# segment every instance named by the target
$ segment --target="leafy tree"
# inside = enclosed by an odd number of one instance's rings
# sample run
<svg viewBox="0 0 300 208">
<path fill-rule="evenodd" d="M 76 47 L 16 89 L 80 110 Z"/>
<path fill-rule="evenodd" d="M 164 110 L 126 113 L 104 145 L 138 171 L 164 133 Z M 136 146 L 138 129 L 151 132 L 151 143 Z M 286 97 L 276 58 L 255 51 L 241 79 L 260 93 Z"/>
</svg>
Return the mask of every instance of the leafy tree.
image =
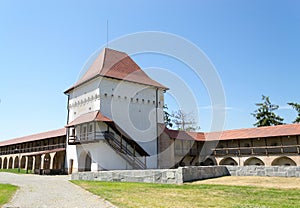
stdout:
<svg viewBox="0 0 300 208">
<path fill-rule="evenodd" d="M 297 111 L 298 115 L 297 118 L 292 122 L 295 123 L 300 123 L 300 104 L 296 103 L 294 103 L 291 102 L 287 104 L 291 106 Z"/>
<path fill-rule="evenodd" d="M 181 110 L 179 110 L 172 113 L 172 120 L 173 122 L 176 126 L 178 130 L 189 131 L 195 131 L 199 129 L 201 128 L 197 125 L 197 123 L 194 118 L 192 113 L 187 114 Z"/>
<path fill-rule="evenodd" d="M 167 112 L 168 108 L 166 103 L 163 107 L 164 111 L 164 125 L 165 123 L 166 127 L 168 127 L 172 128 L 173 126 L 173 124 L 171 120 L 171 116 L 169 112 L 168 111 Z"/>
<path fill-rule="evenodd" d="M 257 127 L 264 126 L 282 125 L 284 119 L 274 113 L 273 111 L 277 110 L 279 107 L 280 106 L 271 103 L 269 97 L 270 96 L 266 96 L 262 95 L 262 103 L 257 103 L 254 105 L 258 106 L 258 109 L 256 110 L 252 114 L 255 118 L 258 121 L 253 125 Z"/>
</svg>

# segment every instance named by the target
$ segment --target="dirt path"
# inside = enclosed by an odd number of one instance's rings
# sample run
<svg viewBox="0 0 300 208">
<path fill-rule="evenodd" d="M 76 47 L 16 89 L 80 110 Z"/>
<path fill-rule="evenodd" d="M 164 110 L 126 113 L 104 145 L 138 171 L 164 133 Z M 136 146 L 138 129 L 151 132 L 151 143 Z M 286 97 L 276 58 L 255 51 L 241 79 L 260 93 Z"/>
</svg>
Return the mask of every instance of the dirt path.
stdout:
<svg viewBox="0 0 300 208">
<path fill-rule="evenodd" d="M 3 207 L 16 208 L 34 208 L 38 207 L 45 208 L 51 207 L 68 208 L 77 208 L 86 207 L 90 208 L 105 207 L 115 207 L 108 202 L 84 190 L 68 181 L 70 176 L 46 176 L 32 175 L 5 173 L 1 172 L 0 175 L 0 183 L 8 183 L 19 186 L 20 188 L 15 195 L 10 203 L 7 204 Z"/>
<path fill-rule="evenodd" d="M 269 188 L 291 189 L 300 189 L 300 178 L 290 177 L 292 178 L 278 177 L 268 177 L 248 176 L 226 176 L 228 177 L 223 177 L 205 180 L 194 182 L 192 183 L 197 184 L 213 184 L 226 185 L 247 186 L 253 186 Z"/>
</svg>

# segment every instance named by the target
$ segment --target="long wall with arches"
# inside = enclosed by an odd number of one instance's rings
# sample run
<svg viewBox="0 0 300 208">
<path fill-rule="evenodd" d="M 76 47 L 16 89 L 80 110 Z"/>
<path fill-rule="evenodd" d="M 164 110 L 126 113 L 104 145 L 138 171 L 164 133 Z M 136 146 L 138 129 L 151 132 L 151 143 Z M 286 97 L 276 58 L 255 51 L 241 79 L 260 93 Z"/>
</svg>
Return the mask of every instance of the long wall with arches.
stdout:
<svg viewBox="0 0 300 208">
<path fill-rule="evenodd" d="M 26 170 L 27 172 L 41 174 L 61 174 L 66 172 L 65 168 L 66 142 L 66 136 L 65 129 L 61 129 L 38 134 L 5 141 L 0 143 L 0 169 L 13 169 L 17 168 Z"/>
<path fill-rule="evenodd" d="M 249 166 L 253 165 L 260 166 L 300 166 L 300 156 L 298 155 L 287 155 L 289 156 L 282 155 L 262 156 L 254 155 L 256 156 L 233 156 L 217 157 L 216 160 L 218 165 L 222 165 L 241 166 Z"/>
<path fill-rule="evenodd" d="M 166 168 L 184 166 L 206 166 L 215 165 L 238 166 L 300 166 L 300 124 L 285 125 L 255 128 L 231 130 L 220 132 L 205 133 L 197 132 L 189 132 L 166 129 L 166 127 L 160 137 L 159 144 L 160 153 L 159 156 L 159 163 L 161 168 Z"/>
</svg>

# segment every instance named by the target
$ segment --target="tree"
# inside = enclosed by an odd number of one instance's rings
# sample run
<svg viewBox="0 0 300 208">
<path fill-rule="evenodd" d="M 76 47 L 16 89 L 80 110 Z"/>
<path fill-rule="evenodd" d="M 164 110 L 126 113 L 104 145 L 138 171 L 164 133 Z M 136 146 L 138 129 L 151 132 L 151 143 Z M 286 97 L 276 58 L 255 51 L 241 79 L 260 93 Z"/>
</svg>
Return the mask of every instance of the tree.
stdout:
<svg viewBox="0 0 300 208">
<path fill-rule="evenodd" d="M 286 103 L 291 106 L 296 110 L 298 114 L 297 118 L 292 122 L 295 123 L 300 123 L 300 104 L 296 103 L 295 103 L 289 102 L 291 103 Z"/>
<path fill-rule="evenodd" d="M 166 103 L 163 107 L 164 111 L 164 123 L 166 127 L 170 127 L 171 129 L 173 126 L 173 124 L 171 120 L 171 116 L 169 112 L 168 111 L 167 112 L 168 108 Z"/>
<path fill-rule="evenodd" d="M 277 110 L 279 107 L 280 106 L 271 103 L 269 97 L 270 96 L 266 96 L 262 95 L 262 103 L 257 103 L 254 105 L 258 106 L 258 109 L 256 110 L 252 114 L 255 118 L 258 121 L 253 125 L 257 127 L 264 126 L 282 125 L 284 119 L 274 113 L 273 111 Z"/>
<path fill-rule="evenodd" d="M 197 127 L 197 123 L 194 118 L 192 113 L 186 114 L 188 113 L 183 112 L 182 110 L 178 110 L 178 111 L 173 112 L 171 117 L 173 118 L 172 120 L 175 125 L 176 125 L 178 130 L 189 131 L 195 131 L 201 128 L 198 125 Z"/>
</svg>

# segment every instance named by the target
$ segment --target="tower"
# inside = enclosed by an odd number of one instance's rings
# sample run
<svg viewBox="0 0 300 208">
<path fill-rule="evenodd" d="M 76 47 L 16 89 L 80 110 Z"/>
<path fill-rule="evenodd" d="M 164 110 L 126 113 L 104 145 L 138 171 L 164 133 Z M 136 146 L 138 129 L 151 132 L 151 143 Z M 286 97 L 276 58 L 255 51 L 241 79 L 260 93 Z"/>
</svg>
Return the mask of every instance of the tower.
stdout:
<svg viewBox="0 0 300 208">
<path fill-rule="evenodd" d="M 115 169 L 136 169 L 157 168 L 157 157 L 158 149 L 157 145 L 158 129 L 158 124 L 163 122 L 164 91 L 168 88 L 153 80 L 125 53 L 110 49 L 105 47 L 99 54 L 90 67 L 85 73 L 72 87 L 65 91 L 68 96 L 68 110 L 67 139 L 68 143 L 67 148 L 67 162 L 70 170 L 79 171 Z"/>
</svg>

